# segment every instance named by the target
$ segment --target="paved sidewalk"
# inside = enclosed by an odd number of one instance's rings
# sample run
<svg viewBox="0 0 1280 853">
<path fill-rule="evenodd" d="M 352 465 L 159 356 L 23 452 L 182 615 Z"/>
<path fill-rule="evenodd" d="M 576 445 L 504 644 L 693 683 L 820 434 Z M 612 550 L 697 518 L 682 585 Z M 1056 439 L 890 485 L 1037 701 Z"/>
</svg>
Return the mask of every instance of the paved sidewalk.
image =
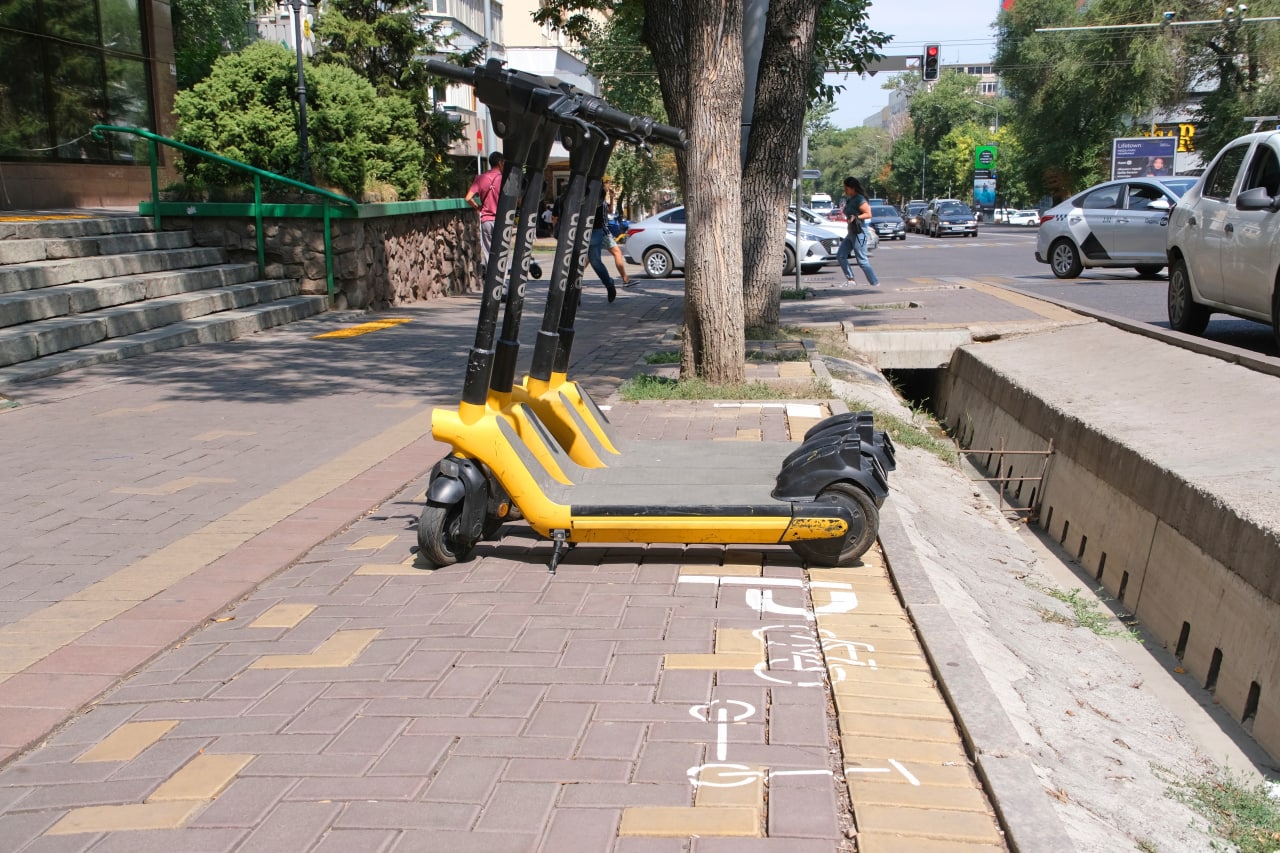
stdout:
<svg viewBox="0 0 1280 853">
<path fill-rule="evenodd" d="M 476 300 L 465 298 L 388 313 L 410 321 L 356 337 L 315 339 L 370 319 L 334 313 L 249 339 L 137 359 L 9 389 L 19 406 L 0 413 L 8 476 L 0 492 L 11 512 L 0 553 L 0 836 L 14 850 L 208 849 L 717 851 L 854 849 L 865 851 L 1000 850 L 1005 841 L 876 549 L 856 569 L 805 571 L 788 549 L 657 546 L 578 547 L 552 579 L 543 568 L 550 548 L 516 524 L 465 564 L 428 572 L 415 565 L 412 550 L 425 473 L 446 449 L 429 438 L 430 407 L 455 404 L 475 319 Z M 609 307 L 597 286 L 586 293 L 572 372 L 602 402 L 679 321 L 683 281 L 642 282 Z M 812 407 L 672 403 L 614 406 L 609 415 L 624 434 L 647 437 L 797 438 L 812 421 Z M 787 323 L 826 322 L 865 295 L 823 290 L 816 299 L 783 308 Z M 1035 315 L 1009 304 L 1010 320 Z"/>
</svg>

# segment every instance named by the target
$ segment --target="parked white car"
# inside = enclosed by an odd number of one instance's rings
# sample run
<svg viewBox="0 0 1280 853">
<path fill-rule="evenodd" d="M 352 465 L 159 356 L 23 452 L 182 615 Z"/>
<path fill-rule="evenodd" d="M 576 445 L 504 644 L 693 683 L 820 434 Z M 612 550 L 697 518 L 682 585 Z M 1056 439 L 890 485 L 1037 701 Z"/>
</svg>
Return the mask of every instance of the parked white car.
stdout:
<svg viewBox="0 0 1280 853">
<path fill-rule="evenodd" d="M 1007 212 L 1005 218 L 1006 224 L 1017 226 L 1036 226 L 1040 225 L 1041 215 L 1039 211 L 1030 209 L 1026 210 L 1015 210 Z"/>
<path fill-rule="evenodd" d="M 1268 131 L 1242 136 L 1224 147 L 1207 169 L 1199 183 L 1181 197 L 1170 218 L 1167 247 L 1170 272 L 1167 297 L 1169 322 L 1173 329 L 1190 334 L 1202 334 L 1212 313 L 1216 311 L 1269 324 L 1280 347 L 1280 136 L 1280 132 Z"/>
</svg>

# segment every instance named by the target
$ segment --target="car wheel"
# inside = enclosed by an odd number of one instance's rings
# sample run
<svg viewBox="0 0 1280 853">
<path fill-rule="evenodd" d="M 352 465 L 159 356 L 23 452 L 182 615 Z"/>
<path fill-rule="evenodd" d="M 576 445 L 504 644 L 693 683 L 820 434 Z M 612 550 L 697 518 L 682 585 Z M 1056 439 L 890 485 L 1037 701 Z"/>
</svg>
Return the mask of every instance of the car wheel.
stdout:
<svg viewBox="0 0 1280 853">
<path fill-rule="evenodd" d="M 1151 265 L 1143 265 L 1135 267 L 1135 268 L 1139 275 L 1144 278 L 1153 278 L 1157 276 L 1163 268 L 1163 266 Z"/>
<path fill-rule="evenodd" d="M 1205 330 L 1211 311 L 1194 301 L 1185 261 L 1180 257 L 1171 262 L 1167 295 L 1168 319 L 1173 330 L 1192 335 L 1200 335 Z"/>
<path fill-rule="evenodd" d="M 795 253 L 790 246 L 785 246 L 784 249 L 783 275 L 794 275 L 796 268 L 796 260 Z"/>
<path fill-rule="evenodd" d="M 805 275 L 812 275 L 821 272 L 823 265 L 821 264 L 808 264 L 801 266 L 801 272 Z"/>
<path fill-rule="evenodd" d="M 1078 249 L 1069 239 L 1059 239 L 1050 247 L 1049 254 L 1050 264 L 1053 274 L 1057 277 L 1063 279 L 1078 277 L 1083 268 Z"/>
<path fill-rule="evenodd" d="M 642 265 L 646 273 L 650 278 L 659 279 L 670 275 L 674 268 L 674 261 L 671 255 L 666 249 L 659 247 L 654 247 L 645 252 L 642 259 Z"/>
<path fill-rule="evenodd" d="M 1278 286 L 1273 293 L 1272 306 L 1272 318 L 1273 334 L 1277 348 L 1280 349 L 1280 286 Z"/>
</svg>

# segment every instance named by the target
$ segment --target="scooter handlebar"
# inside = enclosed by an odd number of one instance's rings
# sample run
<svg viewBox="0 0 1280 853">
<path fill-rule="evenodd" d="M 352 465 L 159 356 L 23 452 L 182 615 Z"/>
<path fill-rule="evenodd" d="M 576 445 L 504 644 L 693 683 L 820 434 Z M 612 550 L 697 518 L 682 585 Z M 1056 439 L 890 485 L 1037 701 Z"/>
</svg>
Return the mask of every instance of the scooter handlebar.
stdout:
<svg viewBox="0 0 1280 853">
<path fill-rule="evenodd" d="M 430 73 L 464 83 L 474 84 L 476 76 L 476 68 L 466 68 L 438 59 L 429 59 L 426 63 L 427 69 Z"/>
<path fill-rule="evenodd" d="M 622 111 L 595 97 L 588 97 L 583 100 L 582 110 L 584 118 L 592 122 L 605 125 L 627 132 L 636 134 L 643 138 L 654 137 L 674 147 L 684 148 L 687 144 L 685 132 L 681 129 L 654 122 L 651 118 L 638 116 Z"/>
</svg>

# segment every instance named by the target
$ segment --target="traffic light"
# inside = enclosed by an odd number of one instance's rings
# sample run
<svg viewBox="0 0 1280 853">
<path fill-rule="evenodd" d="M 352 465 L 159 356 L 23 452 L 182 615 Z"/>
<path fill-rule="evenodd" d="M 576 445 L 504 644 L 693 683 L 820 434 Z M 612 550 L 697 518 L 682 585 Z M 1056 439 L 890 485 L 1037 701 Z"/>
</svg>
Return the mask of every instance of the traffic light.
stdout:
<svg viewBox="0 0 1280 853">
<path fill-rule="evenodd" d="M 922 79 L 925 81 L 936 81 L 939 76 L 940 45 L 936 44 L 926 44 L 924 50 L 922 61 Z"/>
</svg>

